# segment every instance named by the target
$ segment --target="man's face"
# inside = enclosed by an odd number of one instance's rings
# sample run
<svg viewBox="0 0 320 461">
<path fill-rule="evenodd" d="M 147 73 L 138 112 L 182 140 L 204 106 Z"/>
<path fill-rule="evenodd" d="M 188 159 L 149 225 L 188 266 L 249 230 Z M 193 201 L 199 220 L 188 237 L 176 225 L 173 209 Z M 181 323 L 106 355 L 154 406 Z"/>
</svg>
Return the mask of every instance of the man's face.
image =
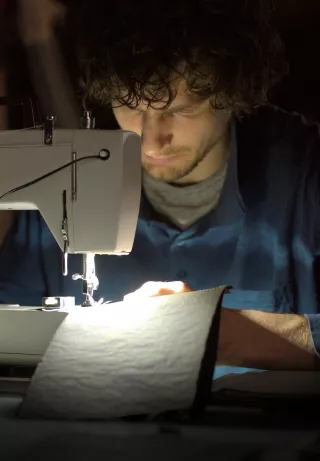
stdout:
<svg viewBox="0 0 320 461">
<path fill-rule="evenodd" d="M 219 159 L 214 158 L 217 145 L 225 140 L 230 114 L 224 111 L 214 111 L 210 105 L 209 100 L 200 100 L 186 92 L 184 84 L 180 82 L 176 98 L 168 108 L 163 109 L 163 103 L 151 108 L 146 104 L 142 103 L 135 110 L 125 106 L 118 107 L 116 102 L 112 110 L 121 129 L 134 132 L 141 136 L 142 146 L 142 164 L 145 171 L 154 178 L 167 182 L 198 182 L 213 173 L 209 171 L 213 163 L 219 163 Z"/>
</svg>

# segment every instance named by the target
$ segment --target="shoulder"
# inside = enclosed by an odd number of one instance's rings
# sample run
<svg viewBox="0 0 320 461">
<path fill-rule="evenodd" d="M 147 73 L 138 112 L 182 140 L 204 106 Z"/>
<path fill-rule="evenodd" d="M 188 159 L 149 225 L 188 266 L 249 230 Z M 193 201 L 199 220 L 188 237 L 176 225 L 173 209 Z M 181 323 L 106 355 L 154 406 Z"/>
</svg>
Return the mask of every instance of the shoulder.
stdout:
<svg viewBox="0 0 320 461">
<path fill-rule="evenodd" d="M 238 165 L 239 181 L 240 188 L 244 195 L 250 199 L 253 189 L 259 196 L 275 198 L 276 194 L 281 194 L 282 198 L 303 190 L 314 195 L 319 193 L 320 153 L 320 137 L 319 125 L 309 123 L 300 115 L 296 113 L 289 113 L 278 108 L 270 107 L 258 111 L 254 114 L 237 122 Z"/>
<path fill-rule="evenodd" d="M 320 134 L 319 125 L 315 123 L 308 123 L 306 119 L 301 115 L 297 113 L 290 113 L 279 108 L 275 107 L 266 107 L 257 111 L 251 116 L 245 117 L 237 122 L 237 133 L 239 145 L 241 153 L 246 149 L 246 155 L 255 155 L 255 159 L 265 156 L 270 160 L 286 160 L 291 162 L 295 162 L 313 160 L 313 156 L 320 150 Z"/>
</svg>

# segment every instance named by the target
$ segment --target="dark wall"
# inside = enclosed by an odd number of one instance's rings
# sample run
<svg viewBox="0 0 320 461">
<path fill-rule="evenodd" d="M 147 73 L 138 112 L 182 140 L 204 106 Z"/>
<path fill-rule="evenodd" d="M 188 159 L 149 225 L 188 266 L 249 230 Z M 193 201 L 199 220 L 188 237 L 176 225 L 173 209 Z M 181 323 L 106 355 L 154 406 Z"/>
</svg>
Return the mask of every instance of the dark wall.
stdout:
<svg viewBox="0 0 320 461">
<path fill-rule="evenodd" d="M 319 56 L 320 34 L 320 0 L 277 0 L 277 6 L 275 18 L 275 23 L 286 45 L 288 58 L 291 69 L 289 75 L 273 94 L 272 101 L 289 110 L 295 110 L 303 113 L 309 117 L 320 120 L 320 63 Z M 27 99 L 33 93 L 31 86 L 24 53 L 17 36 L 13 21 L 10 25 L 10 49 L 8 54 L 10 93 L 11 97 L 20 99 L 26 95 Z M 74 56 L 71 39 L 67 35 L 61 38 L 66 55 L 66 62 L 73 62 L 70 58 Z M 113 126 L 113 119 L 109 117 L 105 109 L 100 109 L 98 115 L 98 126 Z M 76 8 L 78 2 L 73 0 L 65 0 L 65 4 L 71 4 L 72 8 Z M 11 9 L 14 14 L 14 0 L 10 0 Z M 76 81 L 76 76 L 73 72 L 73 80 Z"/>
<path fill-rule="evenodd" d="M 277 94 L 277 100 L 279 104 L 291 110 L 296 110 L 305 114 L 310 117 L 314 117 L 320 120 L 320 61 L 319 57 L 320 35 L 320 0 L 277 0 L 276 23 L 279 31 L 286 45 L 288 58 L 290 66 L 290 73 L 281 86 Z"/>
</svg>

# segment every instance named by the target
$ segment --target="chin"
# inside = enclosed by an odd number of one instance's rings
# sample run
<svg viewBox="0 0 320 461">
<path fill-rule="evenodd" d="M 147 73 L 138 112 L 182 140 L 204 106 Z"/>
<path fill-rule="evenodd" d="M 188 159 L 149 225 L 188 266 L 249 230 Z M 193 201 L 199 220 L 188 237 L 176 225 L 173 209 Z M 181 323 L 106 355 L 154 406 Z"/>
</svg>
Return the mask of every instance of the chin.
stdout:
<svg viewBox="0 0 320 461">
<path fill-rule="evenodd" d="M 166 167 L 153 166 L 147 165 L 143 165 L 143 168 L 146 173 L 153 178 L 159 180 L 166 182 L 171 182 L 176 180 L 180 178 L 181 177 L 181 173 L 173 170 L 172 168 Z"/>
</svg>

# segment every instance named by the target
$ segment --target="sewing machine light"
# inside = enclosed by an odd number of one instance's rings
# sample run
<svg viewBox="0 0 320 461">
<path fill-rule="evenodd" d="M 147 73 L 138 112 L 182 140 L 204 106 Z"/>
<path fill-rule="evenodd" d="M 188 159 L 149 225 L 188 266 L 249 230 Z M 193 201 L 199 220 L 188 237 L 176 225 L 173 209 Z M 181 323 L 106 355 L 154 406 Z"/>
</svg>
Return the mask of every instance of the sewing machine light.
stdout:
<svg viewBox="0 0 320 461">
<path fill-rule="evenodd" d="M 73 297 L 44 297 L 42 301 L 42 307 L 45 309 L 68 309 L 74 307 L 75 307 L 75 298 Z"/>
</svg>

